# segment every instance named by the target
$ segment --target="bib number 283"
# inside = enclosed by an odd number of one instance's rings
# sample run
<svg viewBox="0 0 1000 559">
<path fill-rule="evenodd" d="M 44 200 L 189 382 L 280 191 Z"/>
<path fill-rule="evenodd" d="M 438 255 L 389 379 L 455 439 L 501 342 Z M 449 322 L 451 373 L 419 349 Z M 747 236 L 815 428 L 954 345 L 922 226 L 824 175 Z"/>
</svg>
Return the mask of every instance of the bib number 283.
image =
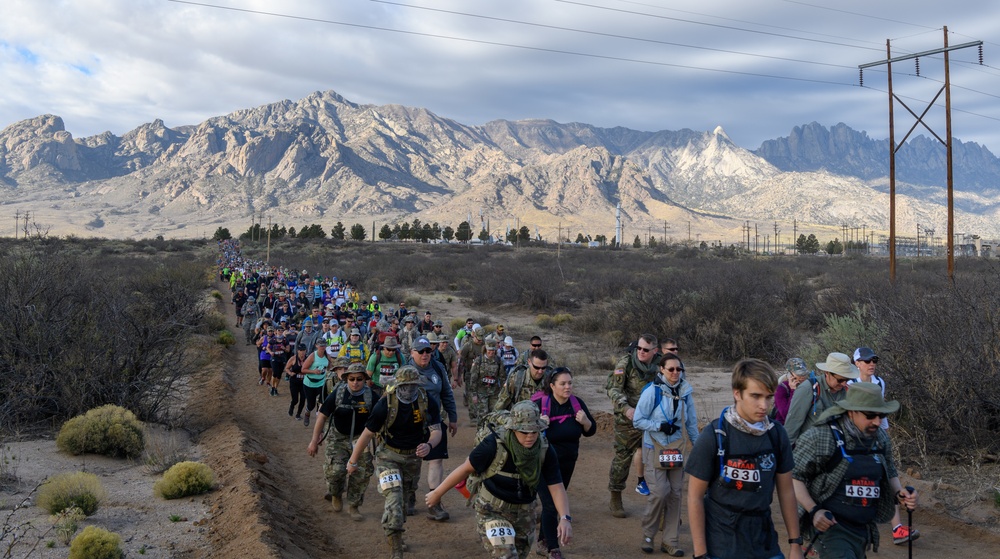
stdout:
<svg viewBox="0 0 1000 559">
<path fill-rule="evenodd" d="M 497 547 L 515 545 L 515 530 L 509 522 L 502 520 L 492 520 L 484 523 L 485 536 L 492 546 Z"/>
</svg>

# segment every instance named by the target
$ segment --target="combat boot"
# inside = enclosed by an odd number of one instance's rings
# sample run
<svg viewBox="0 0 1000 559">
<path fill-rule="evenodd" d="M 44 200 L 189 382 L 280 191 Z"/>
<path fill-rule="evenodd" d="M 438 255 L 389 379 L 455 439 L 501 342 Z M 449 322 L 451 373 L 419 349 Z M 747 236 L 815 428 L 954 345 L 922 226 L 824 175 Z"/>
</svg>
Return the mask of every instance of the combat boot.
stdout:
<svg viewBox="0 0 1000 559">
<path fill-rule="evenodd" d="M 403 559 L 403 553 L 402 534 L 398 533 L 387 536 L 390 552 L 390 559 Z"/>
<path fill-rule="evenodd" d="M 340 495 L 331 495 L 332 508 L 336 512 L 341 512 L 343 507 L 342 499 Z"/>
<path fill-rule="evenodd" d="M 413 516 L 417 513 L 415 507 L 416 501 L 415 494 L 407 496 L 407 502 L 405 508 L 405 516 Z"/>
<path fill-rule="evenodd" d="M 611 494 L 610 504 L 609 506 L 613 517 L 618 518 L 625 518 L 626 514 L 623 507 L 621 491 L 612 491 Z"/>
<path fill-rule="evenodd" d="M 364 521 L 364 516 L 360 512 L 358 506 L 354 505 L 349 505 L 349 512 L 350 518 L 354 521 Z"/>
</svg>

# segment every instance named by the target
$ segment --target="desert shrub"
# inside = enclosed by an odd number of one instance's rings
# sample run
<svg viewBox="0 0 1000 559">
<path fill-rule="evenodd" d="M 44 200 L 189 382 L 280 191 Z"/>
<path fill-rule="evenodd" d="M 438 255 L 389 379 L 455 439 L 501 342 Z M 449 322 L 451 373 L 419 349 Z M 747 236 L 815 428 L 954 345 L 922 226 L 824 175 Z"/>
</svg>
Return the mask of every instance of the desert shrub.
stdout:
<svg viewBox="0 0 1000 559">
<path fill-rule="evenodd" d="M 84 472 L 75 472 L 55 475 L 49 478 L 39 489 L 36 504 L 51 514 L 57 514 L 71 507 L 77 507 L 87 516 L 94 514 L 97 510 L 101 501 L 106 498 L 106 493 L 96 475 Z"/>
<path fill-rule="evenodd" d="M 159 496 L 165 499 L 174 499 L 192 495 L 197 495 L 211 490 L 215 481 L 213 471 L 206 465 L 198 462 L 186 461 L 173 465 L 154 486 L 154 492 Z"/>
<path fill-rule="evenodd" d="M 74 538 L 71 544 L 68 559 L 120 559 L 124 557 L 124 552 L 121 547 L 121 538 L 116 534 L 92 525 L 87 527 Z"/>
<path fill-rule="evenodd" d="M 421 300 L 419 296 L 410 294 L 406 296 L 403 300 L 406 304 L 408 309 L 416 309 L 420 306 Z M 422 318 L 421 316 L 417 318 Z"/>
<path fill-rule="evenodd" d="M 825 316 L 825 328 L 817 335 L 820 352 L 842 352 L 850 355 L 855 348 L 865 346 L 873 348 L 877 353 L 881 342 L 882 332 L 880 326 L 874 321 L 869 318 L 867 309 L 855 304 L 852 313 L 843 316 L 833 315 Z"/>
<path fill-rule="evenodd" d="M 64 545 L 69 545 L 73 537 L 79 529 L 79 523 L 86 518 L 86 514 L 79 507 L 71 506 L 52 516 L 53 530 L 60 542 Z"/>
<path fill-rule="evenodd" d="M 143 425 L 132 412 L 121 407 L 109 404 L 89 411 L 85 415 L 74 417 L 65 423 L 57 436 L 56 442 L 59 449 L 75 455 L 86 453 L 91 453 L 122 458 L 131 458 L 140 456 L 144 447 Z"/>
<path fill-rule="evenodd" d="M 218 333 L 216 340 L 217 343 L 226 347 L 230 347 L 236 343 L 236 339 L 233 333 L 226 329 L 224 329 Z"/>
<path fill-rule="evenodd" d="M 534 322 L 537 327 L 548 329 L 552 329 L 572 320 L 572 315 L 565 313 L 559 313 L 552 316 L 545 314 L 541 314 L 537 315 Z"/>
<path fill-rule="evenodd" d="M 178 463 L 184 461 L 186 457 L 184 449 L 174 434 L 176 430 L 169 433 L 146 432 L 146 446 L 142 461 L 147 472 L 153 474 L 161 473 Z"/>
<path fill-rule="evenodd" d="M 465 326 L 467 317 L 455 317 L 450 320 L 449 325 L 449 331 L 456 333 Z"/>
<path fill-rule="evenodd" d="M 210 291 L 210 296 L 218 300 L 222 300 L 223 298 L 223 294 L 216 289 L 214 289 Z"/>
<path fill-rule="evenodd" d="M 218 312 L 213 311 L 206 313 L 204 320 L 204 324 L 208 332 L 216 332 L 227 328 L 228 322 L 225 316 Z"/>
</svg>

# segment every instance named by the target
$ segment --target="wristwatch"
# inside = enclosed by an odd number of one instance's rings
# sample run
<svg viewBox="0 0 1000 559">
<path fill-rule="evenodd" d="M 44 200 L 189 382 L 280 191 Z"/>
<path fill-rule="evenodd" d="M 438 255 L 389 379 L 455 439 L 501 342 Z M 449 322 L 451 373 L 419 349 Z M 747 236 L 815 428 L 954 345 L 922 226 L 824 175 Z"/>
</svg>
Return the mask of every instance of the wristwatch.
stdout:
<svg viewBox="0 0 1000 559">
<path fill-rule="evenodd" d="M 788 543 L 790 544 L 794 544 L 803 545 L 803 540 L 802 536 L 800 536 L 796 538 L 792 538 L 788 539 Z"/>
<path fill-rule="evenodd" d="M 562 518 L 560 519 L 565 520 L 571 523 L 572 523 L 572 517 L 569 515 L 564 515 L 560 517 Z"/>
</svg>

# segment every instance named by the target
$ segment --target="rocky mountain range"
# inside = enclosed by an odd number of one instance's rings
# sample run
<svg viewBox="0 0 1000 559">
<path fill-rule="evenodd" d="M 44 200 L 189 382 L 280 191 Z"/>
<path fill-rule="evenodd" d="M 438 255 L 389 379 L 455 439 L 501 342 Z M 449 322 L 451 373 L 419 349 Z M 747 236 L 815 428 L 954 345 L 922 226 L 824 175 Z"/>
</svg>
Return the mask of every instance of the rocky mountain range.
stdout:
<svg viewBox="0 0 1000 559">
<path fill-rule="evenodd" d="M 27 211 L 53 233 L 129 237 L 210 235 L 218 225 L 243 232 L 255 216 L 297 228 L 311 223 L 380 224 L 414 219 L 454 226 L 471 216 L 476 230 L 488 220 L 493 231 L 520 224 L 539 228 L 548 239 L 557 231 L 613 236 L 615 205 L 622 204 L 626 241 L 641 232 L 671 237 L 738 242 L 744 222 L 759 223 L 765 232 L 777 226 L 787 243 L 793 230 L 823 232 L 832 239 L 844 225 L 875 230 L 888 229 L 888 144 L 841 124 L 828 128 L 814 122 L 750 151 L 734 144 L 721 127 L 707 133 L 689 130 L 649 132 L 543 120 L 495 121 L 472 127 L 415 107 L 359 105 L 329 91 L 213 117 L 197 125 L 169 128 L 160 120 L 144 124 L 120 137 L 110 133 L 74 139 L 59 116 L 45 115 L 12 124 L 0 132 L 0 200 L 12 218 Z M 898 153 L 898 205 L 901 235 L 919 225 L 945 232 L 944 149 L 935 140 L 917 136 Z M 957 230 L 992 237 L 1000 236 L 996 196 L 1000 182 L 1000 161 L 982 145 L 955 141 Z"/>
</svg>

